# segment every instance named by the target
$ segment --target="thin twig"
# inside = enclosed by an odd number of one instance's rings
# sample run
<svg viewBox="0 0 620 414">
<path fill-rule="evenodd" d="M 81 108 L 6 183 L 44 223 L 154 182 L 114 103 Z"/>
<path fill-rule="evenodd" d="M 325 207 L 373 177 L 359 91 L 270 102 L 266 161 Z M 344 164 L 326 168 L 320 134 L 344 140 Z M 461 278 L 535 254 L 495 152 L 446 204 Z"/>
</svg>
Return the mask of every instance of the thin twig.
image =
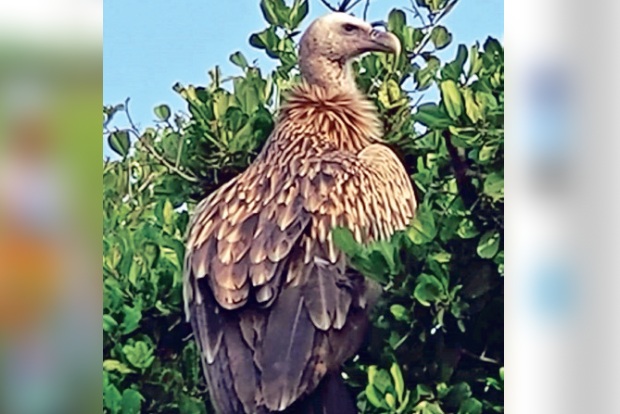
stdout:
<svg viewBox="0 0 620 414">
<path fill-rule="evenodd" d="M 137 193 L 142 193 L 151 183 L 155 177 L 157 175 L 153 172 L 149 174 L 141 186 L 138 188 Z"/>
<path fill-rule="evenodd" d="M 129 112 L 129 103 L 130 99 L 131 98 L 127 97 L 124 104 L 124 111 L 131 127 L 134 132 L 139 135 L 139 130 L 135 124 L 134 123 Z"/>
<path fill-rule="evenodd" d="M 145 139 L 139 138 L 140 143 L 150 154 L 171 171 L 174 172 L 181 177 L 190 182 L 196 183 L 199 181 L 197 177 L 188 174 L 184 172 L 179 168 L 166 159 L 163 155 L 159 154 L 156 149 L 151 146 L 147 143 Z"/>
<path fill-rule="evenodd" d="M 363 12 L 363 19 L 366 20 L 367 20 L 367 15 L 370 3 L 370 0 L 366 0 Z"/>
<path fill-rule="evenodd" d="M 483 354 L 479 356 L 470 351 L 469 351 L 465 349 L 461 349 L 462 354 L 463 354 L 470 357 L 480 361 L 497 365 L 501 365 L 502 364 L 498 361 L 494 359 L 486 357 L 484 351 Z"/>
<path fill-rule="evenodd" d="M 427 22 L 425 21 L 423 16 L 416 5 L 414 0 L 410 0 L 411 7 L 412 9 L 411 10 L 414 15 L 414 18 L 419 18 L 422 23 L 423 26 L 427 26 Z"/>
<path fill-rule="evenodd" d="M 404 344 L 407 339 L 408 339 L 412 332 L 410 331 L 405 335 L 393 346 L 393 350 L 397 350 L 400 346 Z"/>
<path fill-rule="evenodd" d="M 358 4 L 362 1 L 360 0 L 355 0 L 351 3 L 350 4 L 350 0 L 344 0 L 342 4 L 340 5 L 339 10 L 341 12 L 347 12 L 351 10 Z"/>
<path fill-rule="evenodd" d="M 424 97 L 425 95 L 426 94 L 422 94 L 422 96 L 421 94 L 413 105 L 413 107 L 417 107 L 420 103 Z"/>
<path fill-rule="evenodd" d="M 324 0 L 320 0 L 327 8 L 334 12 L 338 12 L 339 11 L 337 7 L 335 7 L 328 2 L 329 1 Z"/>
</svg>

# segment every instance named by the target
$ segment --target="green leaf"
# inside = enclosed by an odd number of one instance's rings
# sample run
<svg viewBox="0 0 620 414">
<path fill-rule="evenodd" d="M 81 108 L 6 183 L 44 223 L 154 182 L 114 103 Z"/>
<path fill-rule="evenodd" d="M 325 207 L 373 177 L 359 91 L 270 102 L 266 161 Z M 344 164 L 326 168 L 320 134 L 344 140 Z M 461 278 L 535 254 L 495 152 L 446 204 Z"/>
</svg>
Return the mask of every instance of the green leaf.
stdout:
<svg viewBox="0 0 620 414">
<path fill-rule="evenodd" d="M 433 254 L 429 256 L 429 258 L 439 263 L 449 263 L 451 259 L 451 254 L 445 251 L 441 251 Z"/>
<path fill-rule="evenodd" d="M 458 81 L 460 77 L 463 72 L 463 68 L 468 56 L 467 48 L 462 44 L 458 46 L 457 53 L 455 60 L 447 64 L 442 70 L 442 79 L 450 79 L 456 81 Z"/>
<path fill-rule="evenodd" d="M 468 399 L 472 396 L 472 392 L 470 387 L 468 383 L 464 382 L 460 382 L 450 387 L 449 391 L 444 399 L 445 404 L 455 408 L 460 406 L 464 401 Z"/>
<path fill-rule="evenodd" d="M 424 37 L 424 34 L 421 29 L 408 26 L 403 27 L 403 45 L 404 50 L 409 51 L 413 51 L 420 43 Z"/>
<path fill-rule="evenodd" d="M 441 82 L 440 87 L 442 101 L 446 109 L 448 114 L 451 118 L 455 120 L 459 118 L 463 111 L 463 100 L 461 94 L 457 85 L 453 80 L 449 79 Z"/>
<path fill-rule="evenodd" d="M 252 46 L 261 49 L 268 51 L 269 56 L 273 58 L 278 58 L 272 52 L 276 50 L 279 43 L 280 38 L 277 36 L 275 27 L 272 26 L 258 33 L 251 34 L 249 41 Z"/>
<path fill-rule="evenodd" d="M 470 62 L 468 72 L 468 78 L 478 74 L 483 64 L 481 57 L 480 58 L 479 44 L 477 43 L 470 48 Z"/>
<path fill-rule="evenodd" d="M 141 341 L 137 341 L 132 345 L 125 345 L 122 349 L 127 359 L 134 367 L 143 369 L 147 368 L 151 365 L 154 360 L 153 349 L 148 346 L 145 342 Z"/>
<path fill-rule="evenodd" d="M 148 263 L 148 268 L 153 268 L 158 260 L 160 253 L 160 246 L 155 243 L 150 241 L 146 241 L 143 245 L 144 256 Z"/>
<path fill-rule="evenodd" d="M 154 112 L 157 118 L 161 121 L 166 121 L 170 118 L 171 112 L 170 108 L 169 106 L 165 104 L 160 104 L 162 105 L 157 106 L 154 108 Z"/>
<path fill-rule="evenodd" d="M 479 232 L 474 223 L 471 219 L 467 218 L 463 218 L 459 224 L 459 226 L 456 232 L 460 238 L 465 239 L 470 239 L 477 236 Z"/>
<path fill-rule="evenodd" d="M 450 43 L 452 39 L 452 34 L 443 26 L 439 25 L 434 27 L 431 32 L 430 38 L 436 49 L 442 49 L 446 47 Z"/>
<path fill-rule="evenodd" d="M 500 234 L 496 231 L 487 231 L 480 239 L 477 248 L 477 252 L 480 257 L 488 259 L 495 256 L 499 249 L 500 239 Z"/>
<path fill-rule="evenodd" d="M 103 404 L 112 414 L 116 414 L 120 411 L 122 404 L 122 396 L 120 392 L 117 387 L 111 384 L 109 384 L 103 388 Z"/>
<path fill-rule="evenodd" d="M 481 402 L 474 398 L 469 398 L 462 403 L 457 414 L 481 414 L 482 412 L 483 406 Z"/>
<path fill-rule="evenodd" d="M 489 60 L 499 60 L 503 62 L 503 58 L 504 52 L 502 47 L 499 41 L 492 37 L 488 37 L 483 46 L 484 52 L 486 56 Z"/>
<path fill-rule="evenodd" d="M 127 156 L 129 150 L 130 144 L 129 133 L 125 130 L 120 130 L 109 134 L 108 138 L 108 142 L 111 149 L 118 154 L 123 157 Z"/>
<path fill-rule="evenodd" d="M 350 256 L 356 254 L 360 251 L 361 247 L 357 242 L 354 237 L 352 232 L 347 228 L 341 227 L 337 227 L 332 230 L 332 239 L 335 245 L 340 249 L 346 254 Z"/>
<path fill-rule="evenodd" d="M 249 114 L 253 114 L 260 105 L 260 94 L 256 86 L 253 82 L 243 82 L 236 85 L 235 90 L 235 99 L 237 103 L 244 113 Z"/>
<path fill-rule="evenodd" d="M 433 396 L 433 392 L 431 388 L 428 385 L 424 384 L 419 384 L 417 385 L 416 386 L 416 392 L 419 398 L 420 397 L 431 397 Z"/>
<path fill-rule="evenodd" d="M 504 199 L 504 182 L 503 173 L 495 172 L 490 174 L 486 177 L 484 181 L 483 192 L 490 197 L 496 202 Z"/>
<path fill-rule="evenodd" d="M 417 405 L 415 411 L 416 413 L 425 414 L 444 414 L 444 412 L 438 404 L 433 402 L 424 401 Z"/>
<path fill-rule="evenodd" d="M 392 376 L 394 383 L 394 387 L 396 391 L 398 397 L 398 401 L 401 402 L 404 396 L 405 388 L 403 376 L 400 367 L 397 363 L 393 363 L 390 368 L 390 372 Z"/>
<path fill-rule="evenodd" d="M 373 377 L 368 381 L 382 394 L 384 394 L 393 388 L 390 374 L 386 370 L 380 369 L 375 371 Z"/>
<path fill-rule="evenodd" d="M 290 16 L 291 29 L 296 29 L 307 15 L 309 10 L 308 7 L 308 0 L 296 0 L 293 4 Z"/>
<path fill-rule="evenodd" d="M 394 397 L 391 393 L 386 393 L 384 397 L 386 403 L 389 408 L 394 409 L 396 401 Z"/>
<path fill-rule="evenodd" d="M 273 25 L 279 25 L 280 21 L 278 10 L 279 7 L 285 7 L 283 0 L 261 0 L 260 5 L 261 10 L 265 19 L 268 22 Z"/>
<path fill-rule="evenodd" d="M 409 319 L 409 315 L 407 310 L 403 305 L 397 304 L 395 304 L 390 306 L 390 311 L 397 321 L 408 321 Z"/>
<path fill-rule="evenodd" d="M 436 301 L 441 300 L 445 297 L 445 292 L 442 283 L 434 276 L 426 274 L 422 274 L 418 277 L 418 281 L 414 293 L 414 298 L 424 306 L 430 306 L 431 303 Z"/>
<path fill-rule="evenodd" d="M 492 93 L 487 92 L 475 91 L 474 93 L 475 99 L 483 113 L 487 113 L 490 110 L 496 109 L 498 105 L 497 100 Z"/>
<path fill-rule="evenodd" d="M 437 129 L 442 129 L 452 125 L 453 121 L 449 117 L 444 108 L 432 103 L 427 103 L 418 106 L 416 112 L 413 116 L 414 120 L 430 128 Z"/>
<path fill-rule="evenodd" d="M 142 401 L 144 400 L 143 396 L 137 391 L 133 389 L 125 389 L 122 396 L 121 407 L 121 414 L 139 414 L 141 410 Z"/>
<path fill-rule="evenodd" d="M 179 404 L 179 414 L 207 414 L 205 404 L 203 400 L 193 397 L 186 395 L 184 392 L 181 396 Z"/>
<path fill-rule="evenodd" d="M 128 366 L 121 362 L 117 360 L 104 360 L 103 363 L 103 369 L 110 372 L 115 371 L 120 373 L 121 374 L 127 374 L 135 372 L 135 371 L 129 368 Z"/>
<path fill-rule="evenodd" d="M 367 385 L 365 389 L 365 393 L 366 397 L 370 403 L 374 406 L 378 408 L 383 408 L 387 409 L 388 408 L 384 402 L 382 397 L 379 394 L 377 390 L 373 385 L 369 383 Z"/>
<path fill-rule="evenodd" d="M 475 100 L 473 91 L 469 88 L 466 87 L 461 90 L 465 106 L 465 111 L 468 117 L 472 122 L 472 123 L 476 123 L 483 118 L 483 113 L 480 107 Z"/>
<path fill-rule="evenodd" d="M 485 142 L 479 150 L 478 155 L 478 160 L 480 164 L 484 164 L 493 160 L 499 148 L 498 143 L 489 142 Z"/>
<path fill-rule="evenodd" d="M 424 244 L 433 240 L 437 233 L 437 230 L 434 217 L 432 212 L 424 211 L 419 211 L 412 222 L 407 234 L 412 242 L 416 244 Z"/>
<path fill-rule="evenodd" d="M 171 199 L 166 198 L 163 205 L 162 216 L 164 224 L 169 225 L 173 225 L 174 221 L 174 208 L 170 200 Z"/>
<path fill-rule="evenodd" d="M 387 30 L 398 35 L 401 34 L 406 24 L 406 17 L 404 12 L 398 9 L 392 9 L 389 13 L 388 17 L 388 21 Z"/>
<path fill-rule="evenodd" d="M 397 82 L 392 79 L 387 80 L 389 81 L 384 82 L 380 85 L 377 97 L 379 101 L 385 108 L 390 109 L 401 105 L 406 103 L 408 101 L 406 99 L 402 99 L 401 89 Z"/>
<path fill-rule="evenodd" d="M 230 55 L 230 61 L 235 65 L 245 70 L 249 66 L 247 61 L 244 55 L 239 51 L 236 52 Z"/>
<path fill-rule="evenodd" d="M 142 318 L 142 310 L 138 303 L 133 306 L 123 305 L 124 318 L 122 324 L 122 334 L 128 334 L 136 330 L 139 326 L 140 322 Z"/>
<path fill-rule="evenodd" d="M 436 57 L 432 56 L 428 58 L 427 63 L 425 67 L 415 72 L 414 77 L 417 84 L 417 90 L 422 91 L 428 89 L 435 78 L 438 70 L 440 66 L 440 61 Z"/>
<path fill-rule="evenodd" d="M 103 316 L 103 331 L 106 332 L 112 332 L 114 328 L 118 326 L 118 323 L 112 316 L 105 314 Z"/>
<path fill-rule="evenodd" d="M 213 113 L 216 120 L 223 118 L 236 96 L 232 96 L 226 91 L 220 89 L 213 93 Z"/>
</svg>

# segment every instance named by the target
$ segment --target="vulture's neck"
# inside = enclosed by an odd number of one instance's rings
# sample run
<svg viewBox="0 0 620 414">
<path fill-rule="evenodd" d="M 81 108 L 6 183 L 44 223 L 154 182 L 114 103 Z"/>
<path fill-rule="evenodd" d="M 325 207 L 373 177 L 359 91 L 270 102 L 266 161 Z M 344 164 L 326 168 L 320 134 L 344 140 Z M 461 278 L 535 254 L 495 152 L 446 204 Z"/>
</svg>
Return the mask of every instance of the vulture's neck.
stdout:
<svg viewBox="0 0 620 414">
<path fill-rule="evenodd" d="M 331 89 L 310 83 L 306 80 L 292 89 L 286 97 L 286 101 L 281 107 L 277 125 L 278 133 L 273 135 L 286 142 L 286 146 L 308 148 L 317 150 L 335 148 L 356 153 L 362 150 L 374 142 L 382 141 L 382 128 L 374 103 L 369 100 L 355 87 L 349 89 L 337 88 Z"/>
<path fill-rule="evenodd" d="M 329 90 L 334 91 L 338 90 L 343 92 L 357 90 L 354 77 L 349 62 L 331 60 L 324 56 L 314 56 L 311 54 L 307 54 L 302 50 L 299 63 L 302 78 L 306 83 L 320 87 Z"/>
</svg>

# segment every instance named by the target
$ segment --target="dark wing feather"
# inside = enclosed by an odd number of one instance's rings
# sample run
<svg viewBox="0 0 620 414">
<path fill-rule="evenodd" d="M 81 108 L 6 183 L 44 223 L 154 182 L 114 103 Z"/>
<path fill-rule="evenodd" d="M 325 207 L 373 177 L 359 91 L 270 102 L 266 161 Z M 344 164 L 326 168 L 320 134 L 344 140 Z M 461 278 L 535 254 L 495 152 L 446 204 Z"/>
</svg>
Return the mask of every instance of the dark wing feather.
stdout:
<svg viewBox="0 0 620 414">
<path fill-rule="evenodd" d="M 269 317 L 263 342 L 257 355 L 256 361 L 262 374 L 261 381 L 261 388 L 265 404 L 270 409 L 276 411 L 282 410 L 289 406 L 307 390 L 307 384 L 302 384 L 302 378 L 308 361 L 311 357 L 313 349 L 312 348 L 315 332 L 306 310 L 300 287 L 292 287 L 282 291 L 274 305 Z"/>
</svg>

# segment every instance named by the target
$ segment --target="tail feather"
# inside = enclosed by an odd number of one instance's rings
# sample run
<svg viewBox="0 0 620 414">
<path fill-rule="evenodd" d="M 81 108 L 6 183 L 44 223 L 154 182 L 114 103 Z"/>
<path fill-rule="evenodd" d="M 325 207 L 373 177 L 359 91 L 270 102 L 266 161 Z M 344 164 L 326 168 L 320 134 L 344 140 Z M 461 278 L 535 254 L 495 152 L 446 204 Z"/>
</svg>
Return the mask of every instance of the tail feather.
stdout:
<svg viewBox="0 0 620 414">
<path fill-rule="evenodd" d="M 346 385 L 339 372 L 327 373 L 315 391 L 303 399 L 294 404 L 281 414 L 358 414 L 355 399 Z"/>
</svg>

